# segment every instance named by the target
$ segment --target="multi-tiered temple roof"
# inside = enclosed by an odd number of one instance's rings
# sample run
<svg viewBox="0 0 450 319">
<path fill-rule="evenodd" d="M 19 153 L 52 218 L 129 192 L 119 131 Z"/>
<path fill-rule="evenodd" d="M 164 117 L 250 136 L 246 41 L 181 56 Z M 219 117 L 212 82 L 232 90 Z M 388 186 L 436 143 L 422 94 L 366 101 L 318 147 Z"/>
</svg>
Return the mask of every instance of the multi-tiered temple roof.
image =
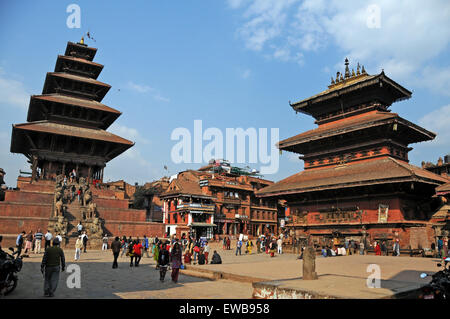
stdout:
<svg viewBox="0 0 450 319">
<path fill-rule="evenodd" d="M 27 123 L 13 125 L 11 152 L 24 154 L 32 165 L 34 179 L 40 169 L 42 178 L 50 178 L 58 174 L 66 174 L 74 169 L 78 172 L 78 176 L 99 179 L 103 179 L 103 169 L 107 162 L 124 152 L 135 143 L 106 131 L 109 126 L 121 115 L 120 111 L 100 103 L 112 86 L 96 80 L 104 66 L 92 61 L 97 50 L 86 45 L 82 43 L 76 43 L 68 42 L 65 54 L 58 56 L 54 72 L 47 73 L 42 94 L 31 96 L 28 112 Z"/>
<path fill-rule="evenodd" d="M 259 191 L 259 196 L 277 196 L 283 194 L 291 194 L 328 189 L 332 189 L 397 182 L 421 182 L 436 185 L 442 184 L 445 179 L 408 163 L 409 144 L 435 139 L 435 134 L 402 118 L 389 110 L 391 103 L 410 98 L 412 93 L 386 76 L 383 71 L 376 75 L 370 75 L 358 65 L 356 73 L 348 69 L 348 60 L 345 62 L 345 74 L 337 73 L 336 79 L 332 78 L 327 90 L 301 101 L 291 104 L 294 110 L 314 117 L 319 127 L 278 142 L 280 149 L 300 154 L 305 163 L 305 170 Z"/>
</svg>

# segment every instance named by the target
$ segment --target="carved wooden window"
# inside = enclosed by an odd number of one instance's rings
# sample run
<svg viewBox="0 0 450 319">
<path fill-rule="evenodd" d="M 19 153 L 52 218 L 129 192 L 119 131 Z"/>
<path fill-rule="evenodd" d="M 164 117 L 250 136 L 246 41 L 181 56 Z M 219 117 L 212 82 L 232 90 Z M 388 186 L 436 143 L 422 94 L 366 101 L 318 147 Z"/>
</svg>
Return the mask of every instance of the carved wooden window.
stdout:
<svg viewBox="0 0 450 319">
<path fill-rule="evenodd" d="M 381 223 L 386 223 L 388 219 L 388 215 L 389 205 L 381 204 L 379 204 L 378 215 L 378 222 Z"/>
</svg>

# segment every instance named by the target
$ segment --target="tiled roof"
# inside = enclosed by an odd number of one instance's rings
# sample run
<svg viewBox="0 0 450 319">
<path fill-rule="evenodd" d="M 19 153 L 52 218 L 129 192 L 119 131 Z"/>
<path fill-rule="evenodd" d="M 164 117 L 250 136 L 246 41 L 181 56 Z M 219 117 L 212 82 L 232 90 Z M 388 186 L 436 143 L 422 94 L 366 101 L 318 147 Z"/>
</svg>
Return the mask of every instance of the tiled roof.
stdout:
<svg viewBox="0 0 450 319">
<path fill-rule="evenodd" d="M 284 194 L 292 194 L 323 190 L 385 183 L 392 182 L 415 181 L 429 183 L 438 185 L 449 181 L 440 176 L 418 167 L 389 157 L 386 157 L 354 163 L 350 163 L 333 167 L 328 167 L 317 169 L 310 169 L 302 171 L 270 186 L 264 188 L 257 192 L 257 196 L 268 196 Z"/>
<path fill-rule="evenodd" d="M 441 185 L 436 188 L 436 193 L 445 193 L 450 192 L 450 181 L 449 181 L 445 184 Z"/>
<path fill-rule="evenodd" d="M 405 97 L 409 97 L 412 93 L 385 75 L 383 71 L 379 74 L 375 75 L 362 74 L 354 78 L 347 79 L 343 82 L 336 84 L 324 91 L 305 99 L 291 104 L 294 109 L 300 108 L 308 103 L 312 103 L 316 102 L 320 100 L 324 100 L 337 95 L 338 94 L 344 94 L 350 91 L 356 90 L 362 87 L 372 85 L 376 83 L 380 80 L 382 80 L 386 83 L 395 88 L 400 96 Z"/>
<path fill-rule="evenodd" d="M 110 88 L 111 87 L 110 85 L 91 78 L 75 75 L 67 73 L 57 72 L 48 72 L 47 75 L 50 76 L 60 77 L 82 82 L 86 82 L 101 86 Z"/>
<path fill-rule="evenodd" d="M 47 121 L 38 121 L 34 122 L 13 125 L 13 129 L 32 131 L 69 136 L 73 136 L 81 138 L 92 139 L 109 142 L 122 144 L 129 145 L 134 145 L 134 143 L 121 137 L 101 129 L 97 129 L 81 127 L 72 125 L 68 125 Z"/>
<path fill-rule="evenodd" d="M 323 124 L 316 128 L 286 139 L 279 142 L 279 147 L 280 149 L 306 140 L 317 139 L 327 136 L 339 134 L 349 131 L 357 130 L 361 129 L 361 126 L 367 126 L 372 124 L 376 125 L 385 120 L 396 118 L 399 118 L 398 114 L 389 112 L 376 111 L 372 111 L 351 117 Z"/>
<path fill-rule="evenodd" d="M 121 114 L 121 112 L 117 110 L 94 100 L 89 100 L 80 98 L 65 96 L 67 95 L 55 94 L 48 94 L 46 95 L 33 95 L 31 99 L 36 99 L 49 101 L 53 102 L 73 105 L 92 109 L 99 110 L 111 113 Z"/>
</svg>

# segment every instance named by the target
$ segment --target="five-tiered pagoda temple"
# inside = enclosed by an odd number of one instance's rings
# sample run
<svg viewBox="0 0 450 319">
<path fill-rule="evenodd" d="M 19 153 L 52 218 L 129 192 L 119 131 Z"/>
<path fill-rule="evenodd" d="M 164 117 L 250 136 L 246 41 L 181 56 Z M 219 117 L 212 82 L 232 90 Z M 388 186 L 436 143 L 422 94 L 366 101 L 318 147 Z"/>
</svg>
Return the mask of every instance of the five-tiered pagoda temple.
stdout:
<svg viewBox="0 0 450 319">
<path fill-rule="evenodd" d="M 50 179 L 60 174 L 68 176 L 74 168 L 78 175 L 90 179 L 103 180 L 103 171 L 106 163 L 131 147 L 134 143 L 105 130 L 121 115 L 120 111 L 100 103 L 111 86 L 96 80 L 104 66 L 93 61 L 97 49 L 90 47 L 83 43 L 76 43 L 68 42 L 65 54 L 58 56 L 54 72 L 47 73 L 42 94 L 31 96 L 28 112 L 27 123 L 13 125 L 11 145 L 11 152 L 24 154 L 32 165 L 32 181 L 40 171 L 41 178 Z"/>
<path fill-rule="evenodd" d="M 392 241 L 399 239 L 401 248 L 430 247 L 434 234 L 430 221 L 431 214 L 440 204 L 438 198 L 433 198 L 436 187 L 449 180 L 408 163 L 408 152 L 412 150 L 409 144 L 435 139 L 435 134 L 410 122 L 389 110 L 392 103 L 410 98 L 412 93 L 385 75 L 384 70 L 380 74 L 370 75 L 359 66 L 351 72 L 346 58 L 344 74 L 338 72 L 336 78 L 332 78 L 328 89 L 307 99 L 291 104 L 294 110 L 313 117 L 318 127 L 279 142 L 279 149 L 304 155 L 304 170 L 259 191 L 258 197 L 286 199 L 292 218 L 289 225 L 298 238 L 311 238 L 318 245 L 328 245 L 332 239 L 363 241 L 367 244 L 382 240 L 392 247 Z"/>
<path fill-rule="evenodd" d="M 135 238 L 144 234 L 151 236 L 162 236 L 164 232 L 164 224 L 151 222 L 145 209 L 130 209 L 130 199 L 125 190 L 110 187 L 103 183 L 103 171 L 106 163 L 133 146 L 133 142 L 105 131 L 122 113 L 101 103 L 111 86 L 96 80 L 104 66 L 93 61 L 97 49 L 85 45 L 83 39 L 78 43 L 68 42 L 64 55 L 58 56 L 54 72 L 47 73 L 42 94 L 31 96 L 28 113 L 27 123 L 13 125 L 12 131 L 11 152 L 25 155 L 31 165 L 32 171 L 31 176 L 18 176 L 16 189 L 6 189 L 0 197 L 0 234 L 5 245 L 14 245 L 17 234 L 23 231 L 50 230 L 55 236 L 58 232 L 63 238 L 63 246 L 72 248 L 78 236 L 77 226 L 80 221 L 89 237 L 89 245 L 93 248 L 101 245 L 103 233 L 111 237 L 126 234 Z M 75 169 L 76 178 L 70 180 L 69 173 Z M 80 190 L 80 199 L 73 195 L 73 190 Z M 62 179 L 64 175 L 68 178 L 62 187 Z"/>
</svg>

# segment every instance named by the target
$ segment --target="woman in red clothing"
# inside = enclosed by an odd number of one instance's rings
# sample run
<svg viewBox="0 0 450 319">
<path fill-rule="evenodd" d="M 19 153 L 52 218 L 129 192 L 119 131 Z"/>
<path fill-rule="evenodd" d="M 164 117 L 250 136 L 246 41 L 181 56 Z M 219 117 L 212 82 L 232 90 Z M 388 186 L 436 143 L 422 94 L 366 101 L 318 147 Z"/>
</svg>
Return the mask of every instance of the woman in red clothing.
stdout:
<svg viewBox="0 0 450 319">
<path fill-rule="evenodd" d="M 375 254 L 381 256 L 381 249 L 379 243 L 375 242 L 374 247 L 375 245 Z"/>
<path fill-rule="evenodd" d="M 142 253 L 142 249 L 143 247 L 139 240 L 137 240 L 133 248 L 134 250 L 135 263 L 135 267 L 138 267 L 141 259 Z"/>
</svg>

